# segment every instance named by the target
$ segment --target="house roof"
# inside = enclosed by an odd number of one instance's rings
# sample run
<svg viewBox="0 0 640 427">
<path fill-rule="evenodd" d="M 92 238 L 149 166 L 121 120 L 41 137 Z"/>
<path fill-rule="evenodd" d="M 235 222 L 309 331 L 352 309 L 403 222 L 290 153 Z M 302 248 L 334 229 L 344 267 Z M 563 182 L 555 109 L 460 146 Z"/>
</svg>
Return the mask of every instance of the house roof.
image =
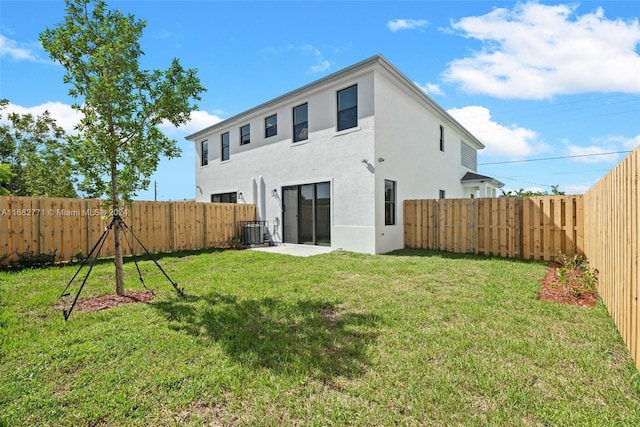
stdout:
<svg viewBox="0 0 640 427">
<path fill-rule="evenodd" d="M 331 74 L 327 76 L 254 107 L 192 134 L 187 136 L 186 140 L 195 141 L 201 137 L 219 128 L 223 128 L 230 122 L 240 119 L 241 117 L 248 116 L 297 96 L 306 91 L 312 91 L 328 83 L 335 81 L 351 74 L 354 74 L 370 68 L 381 67 L 392 75 L 398 83 L 404 86 L 419 99 L 459 131 L 478 149 L 482 149 L 486 147 L 474 136 L 421 89 L 380 54 L 377 54 L 369 58 Z"/>
<path fill-rule="evenodd" d="M 499 188 L 503 187 L 504 183 L 494 178 L 487 176 L 471 172 L 467 172 L 461 180 L 462 184 L 468 183 L 481 182 L 490 182 Z"/>
</svg>

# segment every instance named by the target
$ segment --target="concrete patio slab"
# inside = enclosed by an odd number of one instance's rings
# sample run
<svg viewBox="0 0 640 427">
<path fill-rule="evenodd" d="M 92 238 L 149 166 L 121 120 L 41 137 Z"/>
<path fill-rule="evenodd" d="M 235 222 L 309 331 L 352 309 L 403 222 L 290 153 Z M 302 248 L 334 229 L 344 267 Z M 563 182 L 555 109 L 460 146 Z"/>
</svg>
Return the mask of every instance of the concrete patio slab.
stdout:
<svg viewBox="0 0 640 427">
<path fill-rule="evenodd" d="M 249 248 L 252 250 L 289 255 L 293 256 L 306 257 L 313 256 L 332 252 L 331 247 L 325 246 L 321 246 L 297 244 L 279 244 L 281 245 Z"/>
</svg>

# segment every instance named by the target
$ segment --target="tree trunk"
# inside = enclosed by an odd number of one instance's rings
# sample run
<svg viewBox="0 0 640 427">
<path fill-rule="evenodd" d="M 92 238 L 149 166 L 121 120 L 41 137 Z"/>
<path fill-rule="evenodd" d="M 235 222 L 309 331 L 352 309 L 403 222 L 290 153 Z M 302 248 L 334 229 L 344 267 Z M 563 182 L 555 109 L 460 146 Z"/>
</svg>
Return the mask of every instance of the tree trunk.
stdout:
<svg viewBox="0 0 640 427">
<path fill-rule="evenodd" d="M 121 296 L 125 294 L 123 272 L 123 251 L 121 239 L 121 232 L 122 228 L 119 220 L 115 220 L 113 228 L 115 263 L 116 289 L 116 294 Z M 112 162 L 111 167 L 111 187 L 112 215 L 119 215 L 119 199 L 117 181 L 117 166 L 115 162 Z"/>
</svg>

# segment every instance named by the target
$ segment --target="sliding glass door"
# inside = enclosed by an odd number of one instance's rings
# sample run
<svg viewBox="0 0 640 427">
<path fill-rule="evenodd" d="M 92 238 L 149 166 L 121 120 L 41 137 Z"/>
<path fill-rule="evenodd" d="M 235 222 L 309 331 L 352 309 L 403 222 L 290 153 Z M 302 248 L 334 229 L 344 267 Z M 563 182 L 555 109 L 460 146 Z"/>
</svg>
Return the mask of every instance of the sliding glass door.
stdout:
<svg viewBox="0 0 640 427">
<path fill-rule="evenodd" d="M 331 245 L 330 231 L 331 221 L 330 211 L 331 207 L 330 192 L 330 182 L 320 183 L 299 185 L 283 187 L 282 191 L 283 197 L 283 242 L 288 243 L 297 243 L 319 245 Z"/>
</svg>

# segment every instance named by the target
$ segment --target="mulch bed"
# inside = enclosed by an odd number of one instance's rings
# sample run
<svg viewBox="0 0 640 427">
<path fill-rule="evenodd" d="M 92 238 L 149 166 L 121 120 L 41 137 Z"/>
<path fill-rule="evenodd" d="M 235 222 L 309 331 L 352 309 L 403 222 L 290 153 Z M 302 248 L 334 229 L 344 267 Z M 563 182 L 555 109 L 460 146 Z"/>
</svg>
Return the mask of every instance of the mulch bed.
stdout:
<svg viewBox="0 0 640 427">
<path fill-rule="evenodd" d="M 155 296 L 152 291 L 146 290 L 148 291 L 133 291 L 125 292 L 125 295 L 120 296 L 116 294 L 110 294 L 92 297 L 84 299 L 78 301 L 75 307 L 75 310 L 87 312 L 92 312 L 110 308 L 125 304 L 151 301 Z"/>
<path fill-rule="evenodd" d="M 572 305 L 576 305 L 584 307 L 593 307 L 597 304 L 598 297 L 597 293 L 584 291 L 577 293 L 580 295 L 575 295 L 570 290 L 576 287 L 575 283 L 570 282 L 566 285 L 562 284 L 558 278 L 557 267 L 553 265 L 548 268 L 546 276 L 542 279 L 540 289 L 539 300 L 552 301 L 563 304 Z"/>
</svg>

